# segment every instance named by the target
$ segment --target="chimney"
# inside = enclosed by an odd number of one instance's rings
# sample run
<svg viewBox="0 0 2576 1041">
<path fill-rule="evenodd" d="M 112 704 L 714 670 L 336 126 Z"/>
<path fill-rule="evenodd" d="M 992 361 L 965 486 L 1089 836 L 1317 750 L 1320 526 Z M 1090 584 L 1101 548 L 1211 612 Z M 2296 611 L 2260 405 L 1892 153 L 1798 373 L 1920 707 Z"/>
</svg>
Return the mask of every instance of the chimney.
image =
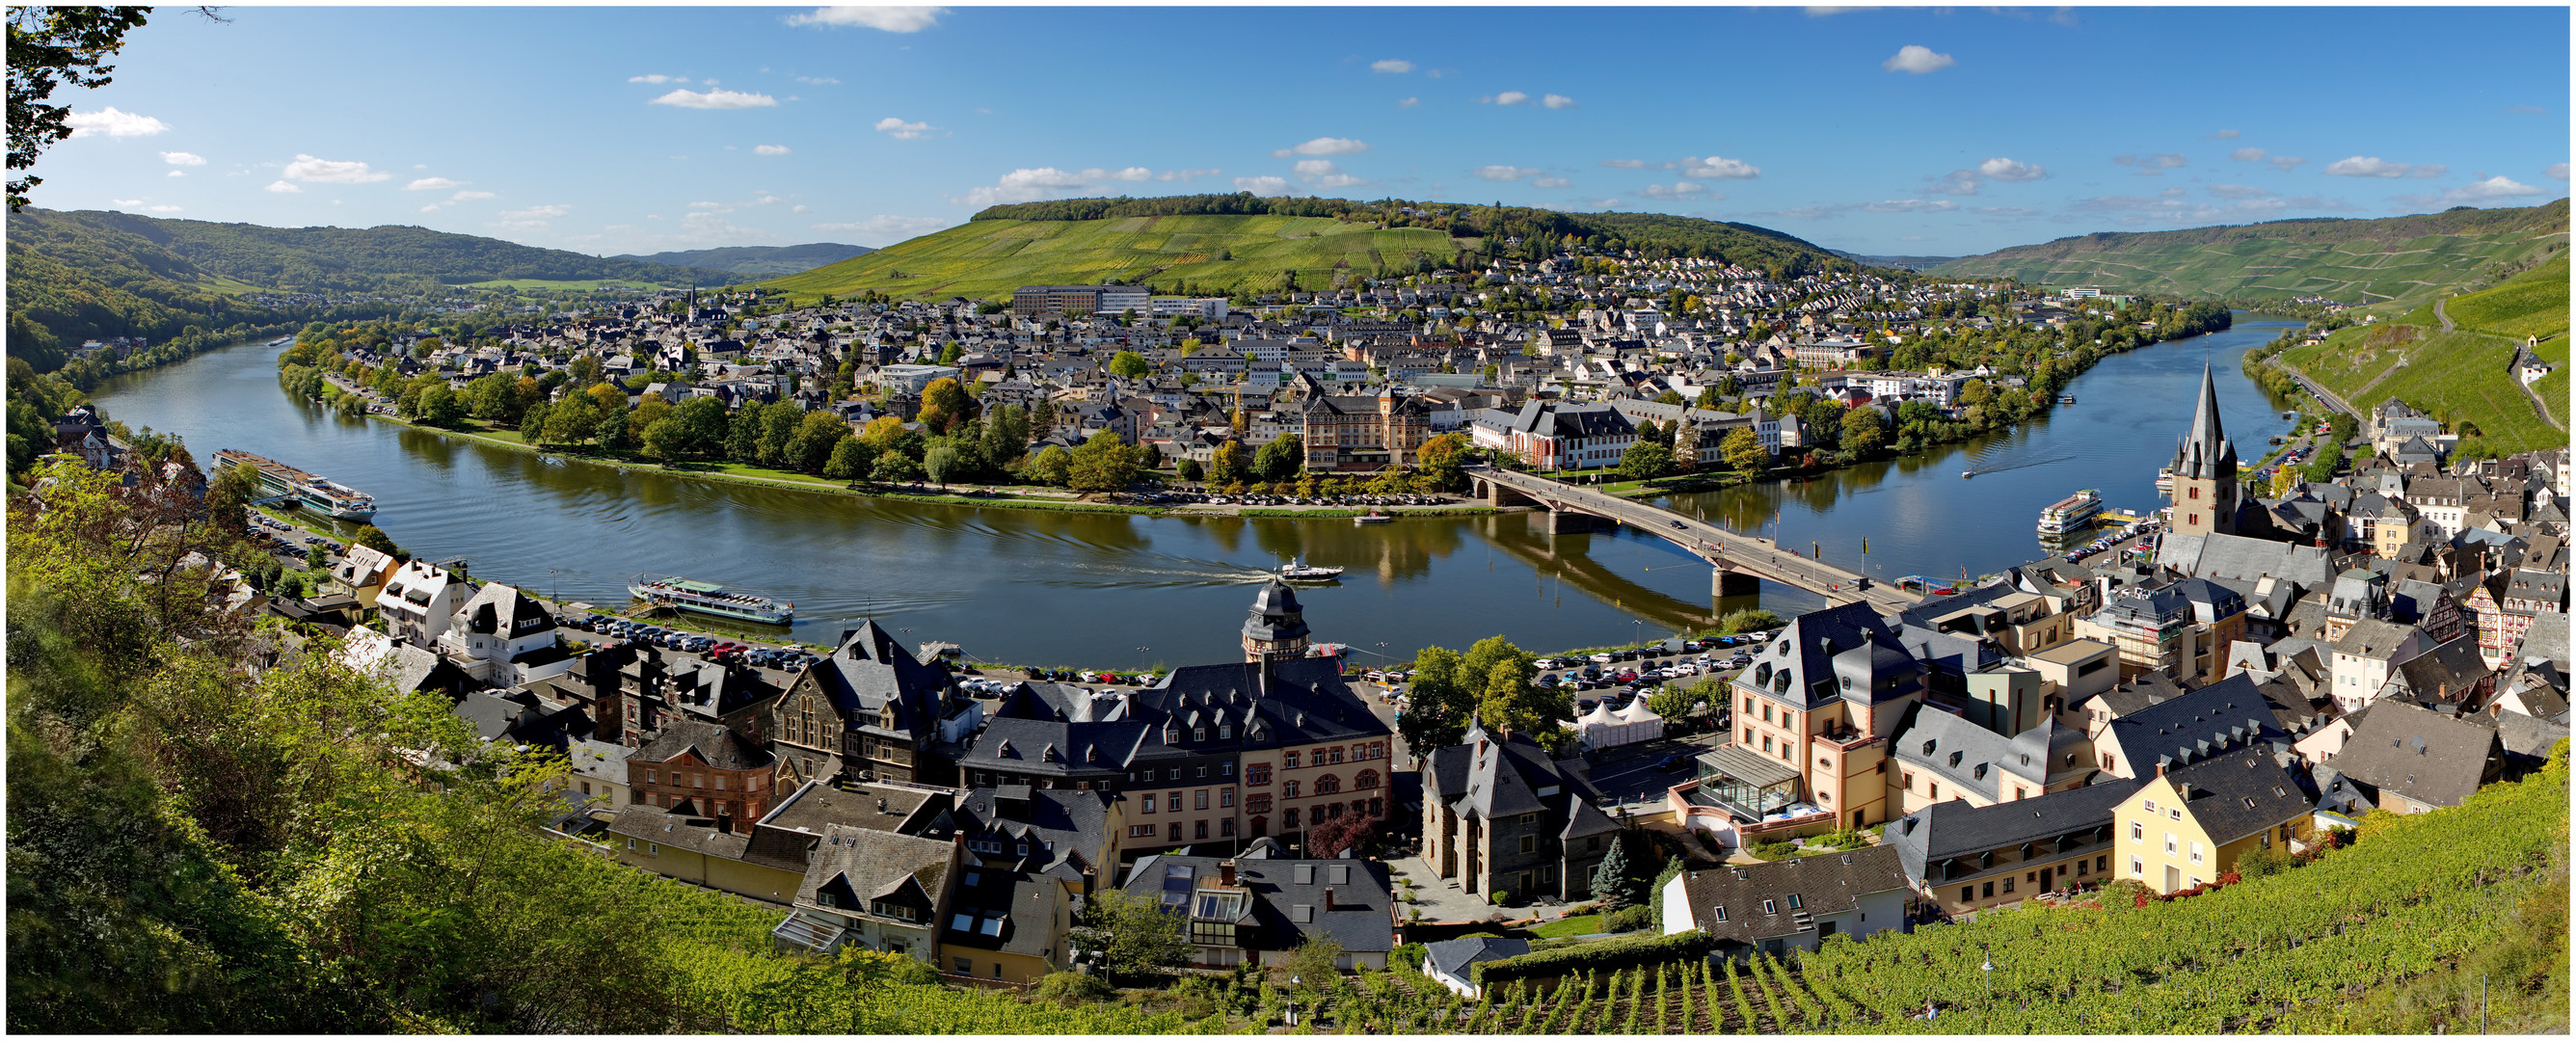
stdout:
<svg viewBox="0 0 2576 1041">
<path fill-rule="evenodd" d="M 730 815 L 720 814 L 715 817 L 715 829 L 721 834 L 732 834 L 732 819 Z"/>
<path fill-rule="evenodd" d="M 1335 892 L 1332 887 L 1325 887 L 1323 895 L 1323 910 L 1329 912 L 1336 910 Z"/>
<path fill-rule="evenodd" d="M 1221 862 L 1219 866 L 1220 872 L 1220 884 L 1225 887 L 1233 887 L 1236 883 L 1236 862 L 1230 859 Z"/>
</svg>

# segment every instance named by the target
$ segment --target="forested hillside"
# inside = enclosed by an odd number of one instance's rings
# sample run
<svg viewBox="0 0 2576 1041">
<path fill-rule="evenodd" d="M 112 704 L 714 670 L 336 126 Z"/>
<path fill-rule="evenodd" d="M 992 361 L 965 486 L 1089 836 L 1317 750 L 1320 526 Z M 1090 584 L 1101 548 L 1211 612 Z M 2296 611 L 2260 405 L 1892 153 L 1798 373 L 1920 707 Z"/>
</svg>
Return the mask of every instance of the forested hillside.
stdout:
<svg viewBox="0 0 2576 1041">
<path fill-rule="evenodd" d="M 2316 296 L 2349 304 L 2410 304 L 2472 284 L 2496 269 L 2511 270 L 2567 241 L 2568 199 L 2533 207 L 2485 209 L 2462 207 L 2439 213 L 2376 219 L 2304 219 L 2170 231 L 2130 233 L 2099 232 L 1958 259 L 1931 269 L 1934 276 L 2010 278 L 2033 286 L 2088 286 L 2116 292 L 2146 292 L 2246 302 Z"/>
<path fill-rule="evenodd" d="M 1786 277 L 1814 271 L 1857 269 L 1857 264 L 1795 237 L 1755 226 L 1657 214 L 1585 213 L 1444 203 L 1277 198 L 1238 194 L 1133 199 L 1076 199 L 990 207 L 965 224 L 765 285 L 801 295 L 882 293 L 893 297 L 1002 299 L 1022 284 L 1075 284 L 1112 280 L 1205 294 L 1259 293 L 1356 285 L 1358 280 L 1480 268 L 1494 259 L 1538 259 L 1573 244 L 1656 257 L 1695 256 L 1734 263 Z"/>
</svg>

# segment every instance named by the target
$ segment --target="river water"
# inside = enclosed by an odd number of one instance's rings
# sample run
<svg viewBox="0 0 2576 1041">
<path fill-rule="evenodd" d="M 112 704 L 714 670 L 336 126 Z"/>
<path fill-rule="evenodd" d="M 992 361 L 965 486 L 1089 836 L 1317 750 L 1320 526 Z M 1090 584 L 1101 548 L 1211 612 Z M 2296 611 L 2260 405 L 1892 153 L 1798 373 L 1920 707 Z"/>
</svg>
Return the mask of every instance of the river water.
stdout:
<svg viewBox="0 0 2576 1041">
<path fill-rule="evenodd" d="M 636 572 L 674 573 L 763 592 L 796 603 L 795 639 L 827 644 L 859 617 L 873 617 L 914 641 L 950 640 L 984 661 L 1119 668 L 1229 660 L 1239 654 L 1237 631 L 1262 572 L 1291 556 L 1348 569 L 1338 584 L 1300 590 L 1316 640 L 1350 644 L 1361 661 L 1435 644 L 1457 648 L 1498 632 L 1535 651 L 1623 642 L 1708 624 L 1721 611 L 1759 604 L 1785 616 L 1821 605 L 1814 595 L 1766 583 L 1759 594 L 1712 602 L 1708 567 L 1642 532 L 1549 535 L 1544 514 L 1405 519 L 1363 529 L 1343 520 L 1178 519 L 929 505 L 687 479 L 487 446 L 292 401 L 278 387 L 274 349 L 252 342 L 110 382 L 93 395 L 112 418 L 181 435 L 202 463 L 225 447 L 269 456 L 372 493 L 379 526 L 415 556 L 468 559 L 475 576 L 561 599 L 620 605 Z M 1817 542 L 1827 560 L 1887 577 L 1988 572 L 2041 555 L 2032 527 L 2040 508 L 2080 487 L 2098 487 L 2111 507 L 2154 508 L 2153 477 L 2188 422 L 2203 357 L 2216 367 L 2223 414 L 2248 460 L 2288 424 L 2236 363 L 2285 325 L 2241 314 L 2234 330 L 2109 357 L 2069 387 L 2080 403 L 2010 434 L 1788 484 L 1766 484 L 1668 500 L 1667 504 L 1794 545 Z"/>
</svg>

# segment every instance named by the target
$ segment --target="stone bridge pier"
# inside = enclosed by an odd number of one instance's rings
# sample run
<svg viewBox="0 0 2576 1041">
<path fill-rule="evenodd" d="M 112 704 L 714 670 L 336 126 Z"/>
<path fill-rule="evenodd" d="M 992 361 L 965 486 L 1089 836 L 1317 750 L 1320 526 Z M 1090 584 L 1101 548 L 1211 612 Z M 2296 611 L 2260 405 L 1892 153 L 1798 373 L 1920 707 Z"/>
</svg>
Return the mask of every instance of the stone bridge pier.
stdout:
<svg viewBox="0 0 2576 1041">
<path fill-rule="evenodd" d="M 1480 480 L 1485 492 L 1485 505 L 1495 508 L 1530 505 L 1534 502 L 1530 498 L 1496 481 Z"/>
<path fill-rule="evenodd" d="M 1757 595 L 1760 590 L 1760 578 L 1755 573 L 1735 569 L 1723 559 L 1712 560 L 1712 597 L 1722 600 L 1727 597 Z"/>
</svg>

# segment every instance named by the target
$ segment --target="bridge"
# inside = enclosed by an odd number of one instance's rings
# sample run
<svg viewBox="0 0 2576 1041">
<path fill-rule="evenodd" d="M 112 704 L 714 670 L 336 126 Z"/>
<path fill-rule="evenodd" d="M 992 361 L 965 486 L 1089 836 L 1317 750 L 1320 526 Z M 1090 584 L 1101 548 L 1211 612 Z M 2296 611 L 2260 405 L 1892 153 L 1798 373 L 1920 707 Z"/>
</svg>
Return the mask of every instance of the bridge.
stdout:
<svg viewBox="0 0 2576 1041">
<path fill-rule="evenodd" d="M 1759 578 L 1794 586 L 1821 596 L 1834 606 L 1863 601 L 1890 615 L 1918 604 L 1920 597 L 1785 549 L 1769 540 L 1739 534 L 1713 524 L 1653 505 L 1581 488 L 1552 479 L 1489 466 L 1469 468 L 1467 474 L 1489 505 L 1499 507 L 1530 504 L 1546 509 L 1558 520 L 1585 517 L 1626 524 L 1675 544 L 1713 567 L 1712 590 L 1715 597 L 1749 592 Z"/>
</svg>

